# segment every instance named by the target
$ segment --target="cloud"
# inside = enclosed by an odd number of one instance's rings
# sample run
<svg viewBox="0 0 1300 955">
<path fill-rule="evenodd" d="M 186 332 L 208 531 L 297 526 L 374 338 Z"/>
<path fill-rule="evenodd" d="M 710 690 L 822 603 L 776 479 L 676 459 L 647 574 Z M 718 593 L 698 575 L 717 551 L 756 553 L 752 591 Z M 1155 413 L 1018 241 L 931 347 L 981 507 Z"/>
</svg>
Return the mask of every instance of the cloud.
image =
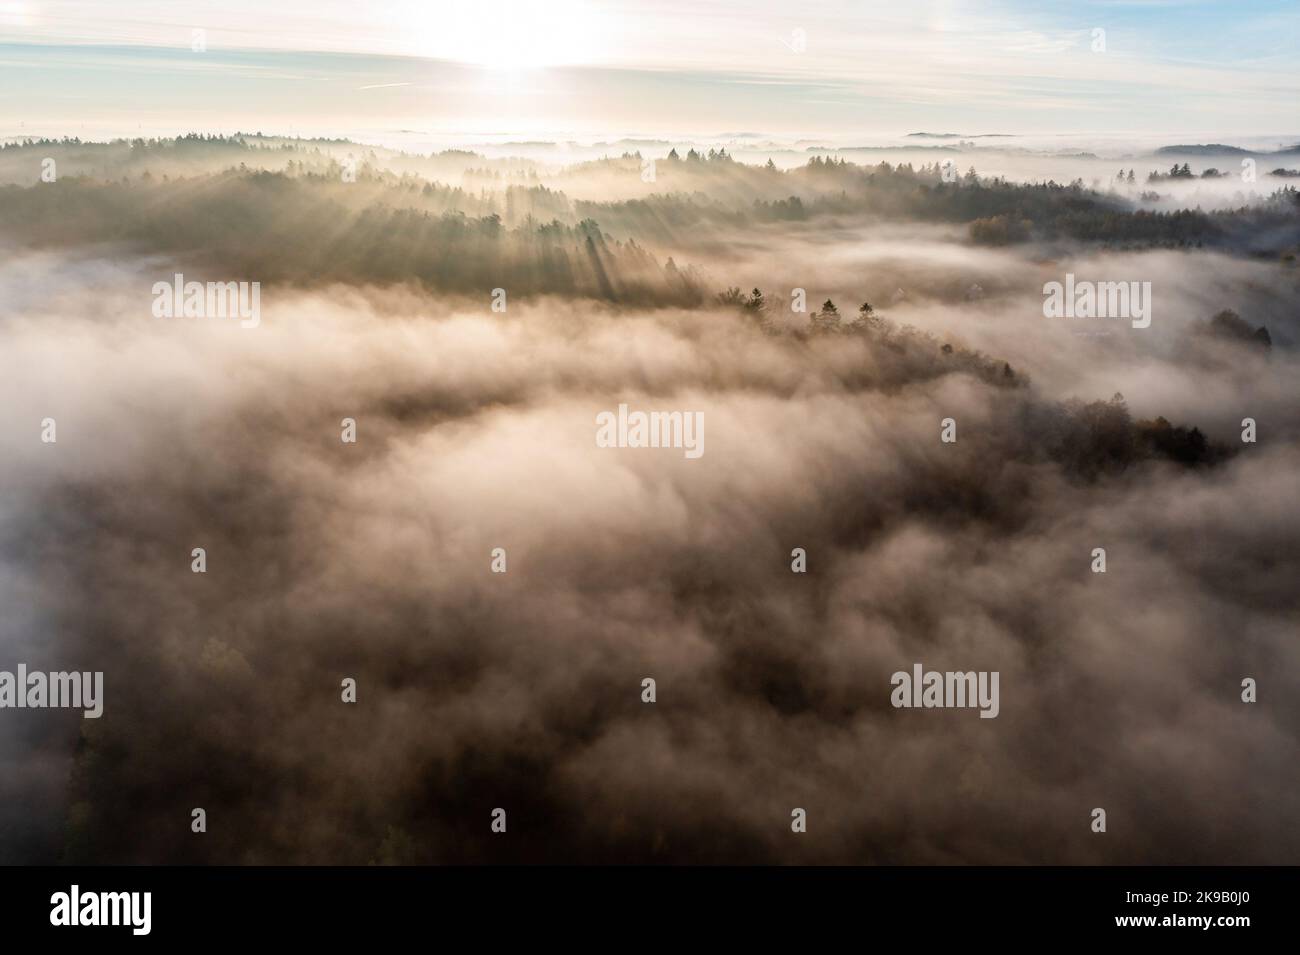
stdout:
<svg viewBox="0 0 1300 955">
<path fill-rule="evenodd" d="M 93 724 L 46 713 L 5 714 L 6 804 L 29 807 L 5 826 L 5 861 L 329 863 L 520 861 L 991 863 L 1279 863 L 1296 855 L 1300 799 L 1289 784 L 1296 752 L 1295 535 L 1296 416 L 1281 381 L 1295 379 L 1289 350 L 1259 364 L 1248 350 L 1192 336 L 1181 313 L 1157 334 L 1088 341 L 1042 325 L 1037 265 L 1002 252 L 950 249 L 939 271 L 975 276 L 997 294 L 947 311 L 946 329 L 1031 367 L 1032 387 L 1006 387 L 964 351 L 946 367 L 936 339 L 767 336 L 727 309 L 618 306 L 576 297 L 533 297 L 496 316 L 479 300 L 404 288 L 268 286 L 258 330 L 150 318 L 146 293 L 164 262 L 109 250 L 98 263 L 56 251 L 10 259 L 0 271 L 4 456 L 17 476 L 0 517 L 0 586 L 7 597 L 6 659 L 105 671 L 105 717 Z M 1264 440 L 1216 465 L 1190 468 L 1147 455 L 1089 480 L 1053 454 L 1065 397 L 1110 398 L 1107 360 L 1141 371 L 1141 411 L 1196 424 L 1229 394 L 1258 411 Z M 1000 670 L 1001 714 L 891 709 L 889 675 L 920 661 L 929 669 Z M 704 412 L 706 455 L 596 447 L 595 414 L 618 405 Z M 941 335 L 943 290 L 926 299 L 925 256 L 934 235 L 920 228 L 887 269 L 871 246 L 826 265 L 822 283 L 893 268 L 922 301 L 896 310 Z M 1247 264 L 1169 255 L 1111 260 L 1106 269 L 1166 270 L 1189 302 L 1261 279 Z M 783 281 L 817 265 L 818 248 L 777 232 L 753 259 Z M 58 445 L 40 445 L 34 421 L 58 417 Z M 490 810 L 508 809 L 509 839 L 489 833 Z M 1093 807 L 1108 809 L 1108 836 L 1088 832 Z M 1245 676 L 1260 680 L 1260 704 L 1239 702 Z M 1235 407 L 1212 422 L 1213 438 L 1228 441 Z M 208 810 L 207 834 L 188 832 L 192 807 Z M 809 810 L 807 835 L 789 832 L 793 807 Z M 937 440 L 944 416 L 958 419 L 957 444 Z M 809 573 L 790 573 L 791 548 L 807 549 Z M 341 418 L 357 419 L 358 444 L 339 441 Z M 507 549 L 508 573 L 490 573 L 491 548 Z M 1107 548 L 1107 574 L 1089 572 L 1092 548 Z M 189 572 L 194 546 L 207 548 L 208 573 Z M 357 679 L 358 703 L 340 701 L 342 678 Z M 640 702 L 644 677 L 657 679 L 658 702 Z"/>
</svg>

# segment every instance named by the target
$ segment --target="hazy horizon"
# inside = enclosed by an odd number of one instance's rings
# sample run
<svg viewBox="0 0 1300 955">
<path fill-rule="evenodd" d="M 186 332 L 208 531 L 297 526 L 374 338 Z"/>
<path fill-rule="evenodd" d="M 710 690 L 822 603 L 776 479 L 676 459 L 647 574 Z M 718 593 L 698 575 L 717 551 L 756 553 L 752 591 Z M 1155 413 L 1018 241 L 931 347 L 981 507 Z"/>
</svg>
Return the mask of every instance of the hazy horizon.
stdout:
<svg viewBox="0 0 1300 955">
<path fill-rule="evenodd" d="M 751 4 L 561 0 L 543 5 L 507 0 L 429 4 L 387 0 L 364 6 L 328 0 L 303 11 L 249 2 L 163 3 L 133 0 L 112 4 L 10 0 L 0 5 L 0 66 L 14 82 L 4 93 L 4 124 L 48 128 L 94 122 L 160 133 L 273 129 L 311 136 L 382 127 L 488 135 L 570 130 L 576 135 L 701 135 L 750 130 L 787 137 L 918 132 L 1121 135 L 1205 131 L 1222 137 L 1285 134 L 1293 125 L 1300 80 L 1291 66 L 1300 54 L 1300 10 L 1282 0 L 1210 3 L 1193 0 L 1090 0 L 1065 6 L 1033 0 L 938 1 L 913 4 L 816 2 L 794 8 L 768 0 Z"/>
</svg>

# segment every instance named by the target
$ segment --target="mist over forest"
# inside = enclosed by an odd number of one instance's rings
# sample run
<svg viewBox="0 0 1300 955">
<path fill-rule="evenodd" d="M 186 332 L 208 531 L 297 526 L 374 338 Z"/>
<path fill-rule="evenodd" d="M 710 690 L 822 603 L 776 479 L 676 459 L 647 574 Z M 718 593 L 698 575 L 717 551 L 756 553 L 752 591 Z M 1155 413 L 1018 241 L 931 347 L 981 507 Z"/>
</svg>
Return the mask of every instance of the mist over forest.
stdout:
<svg viewBox="0 0 1300 955">
<path fill-rule="evenodd" d="M 0 595 L 10 656 L 43 668 L 105 671 L 106 718 L 27 710 L 7 714 L 1 732 L 0 863 L 259 863 L 672 862 L 1273 864 L 1300 853 L 1300 548 L 1300 312 L 1298 152 L 1187 143 L 1117 155 L 919 141 L 903 149 L 682 142 L 619 143 L 567 157 L 549 146 L 416 152 L 346 141 L 196 134 L 172 139 L 11 141 L 0 148 L 0 445 L 8 492 L 0 503 Z M 1001 671 L 1001 714 L 891 708 L 890 675 L 919 661 L 929 669 Z M 703 413 L 706 453 L 596 446 L 595 416 L 620 406 Z M 180 273 L 188 281 L 261 283 L 260 324 L 156 315 L 153 288 Z M 1079 281 L 1151 283 L 1149 328 L 1115 317 L 1045 318 L 1045 285 Z M 1101 805 L 1123 839 L 1090 839 L 1086 814 Z M 511 839 L 493 841 L 485 821 L 492 806 L 509 807 Z M 207 808 L 207 837 L 190 839 L 190 807 Z M 790 840 L 790 807 L 808 808 L 808 832 Z M 1241 704 L 1245 677 L 1259 680 L 1260 706 Z M 356 679 L 357 706 L 339 703 L 342 679 Z M 207 573 L 190 572 L 193 547 L 206 548 Z M 38 440 L 45 418 L 57 420 L 57 444 Z M 508 572 L 490 572 L 493 548 L 508 552 Z M 793 548 L 807 552 L 807 573 L 790 573 Z M 643 678 L 657 681 L 655 705 L 641 702 Z M 1091 572 L 1094 548 L 1106 549 L 1107 573 Z"/>
</svg>

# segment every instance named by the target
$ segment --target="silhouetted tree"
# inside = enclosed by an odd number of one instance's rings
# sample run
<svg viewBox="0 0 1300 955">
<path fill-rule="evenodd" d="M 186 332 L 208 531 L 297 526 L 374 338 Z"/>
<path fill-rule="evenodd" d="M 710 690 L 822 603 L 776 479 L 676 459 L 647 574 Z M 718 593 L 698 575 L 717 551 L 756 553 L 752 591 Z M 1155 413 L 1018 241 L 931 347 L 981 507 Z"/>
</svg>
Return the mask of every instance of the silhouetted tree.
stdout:
<svg viewBox="0 0 1300 955">
<path fill-rule="evenodd" d="M 837 308 L 829 298 L 823 305 L 820 311 L 812 316 L 812 330 L 819 333 L 834 332 L 840 330 L 840 316 Z"/>
</svg>

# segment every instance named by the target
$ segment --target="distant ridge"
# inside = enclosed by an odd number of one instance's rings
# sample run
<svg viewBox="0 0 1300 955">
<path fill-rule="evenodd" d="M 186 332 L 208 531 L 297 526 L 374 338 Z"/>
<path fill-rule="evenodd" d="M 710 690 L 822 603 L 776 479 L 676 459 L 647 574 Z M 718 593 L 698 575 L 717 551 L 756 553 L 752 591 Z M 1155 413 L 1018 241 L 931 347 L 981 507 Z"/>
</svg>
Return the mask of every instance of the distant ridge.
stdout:
<svg viewBox="0 0 1300 955">
<path fill-rule="evenodd" d="M 1300 143 L 1280 150 L 1262 151 L 1251 150 L 1223 144 L 1181 144 L 1161 147 L 1154 152 L 1158 155 L 1166 154 L 1209 156 L 1287 155 L 1300 154 Z"/>
<path fill-rule="evenodd" d="M 967 134 L 945 133 L 920 132 L 908 133 L 907 138 L 921 138 L 950 139 L 954 138 L 965 139 L 992 138 L 1009 138 L 1014 134 Z"/>
</svg>

